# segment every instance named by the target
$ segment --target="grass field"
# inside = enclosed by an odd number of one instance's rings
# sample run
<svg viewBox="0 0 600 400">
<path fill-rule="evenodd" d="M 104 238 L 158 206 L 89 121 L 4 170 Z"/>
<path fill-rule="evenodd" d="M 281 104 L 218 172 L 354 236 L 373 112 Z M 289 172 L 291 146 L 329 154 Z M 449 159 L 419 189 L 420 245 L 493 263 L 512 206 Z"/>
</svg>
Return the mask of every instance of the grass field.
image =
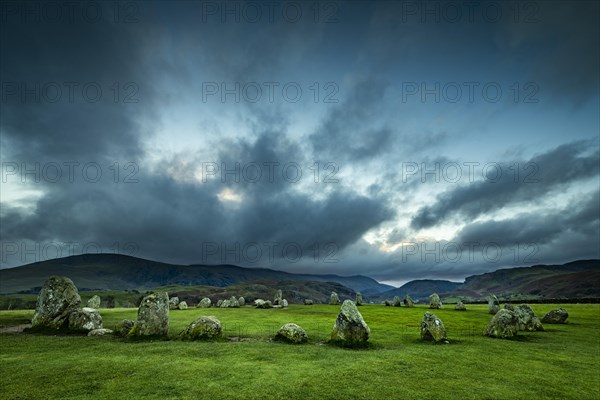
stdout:
<svg viewBox="0 0 600 400">
<path fill-rule="evenodd" d="M 237 309 L 190 309 L 170 312 L 170 340 L 133 342 L 114 337 L 46 336 L 35 334 L 0 334 L 0 398 L 7 399 L 393 399 L 599 399 L 600 392 L 600 304 L 571 304 L 562 306 L 570 312 L 569 323 L 564 325 L 545 325 L 546 332 L 522 333 L 517 340 L 502 340 L 483 337 L 482 332 L 490 317 L 486 305 L 468 305 L 468 312 L 455 312 L 452 306 L 435 312 L 445 323 L 451 344 L 435 345 L 419 342 L 418 327 L 426 306 L 411 309 L 368 305 L 359 308 L 372 332 L 370 349 L 356 350 L 343 349 L 325 345 L 340 307 L 324 305 L 307 306 L 291 305 L 288 310 L 243 308 Z M 174 338 L 190 322 L 202 315 L 215 315 L 221 320 L 225 337 L 239 337 L 241 341 L 201 342 L 182 342 Z M 304 327 L 310 337 L 309 344 L 297 346 L 268 341 L 276 330 L 285 322 L 294 322 Z M 110 328 L 124 318 L 135 319 L 136 309 L 101 309 L 105 327 Z M 34 311 L 0 311 L 0 326 L 28 323 Z M 560 305 L 539 304 L 531 306 L 539 316 Z"/>
</svg>

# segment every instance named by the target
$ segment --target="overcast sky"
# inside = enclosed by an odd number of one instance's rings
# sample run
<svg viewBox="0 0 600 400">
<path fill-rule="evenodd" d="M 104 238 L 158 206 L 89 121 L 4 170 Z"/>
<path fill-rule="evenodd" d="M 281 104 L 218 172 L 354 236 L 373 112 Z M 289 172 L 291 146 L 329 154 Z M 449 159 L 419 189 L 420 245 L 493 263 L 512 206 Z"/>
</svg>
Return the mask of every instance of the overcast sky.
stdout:
<svg viewBox="0 0 600 400">
<path fill-rule="evenodd" d="M 83 2 L 78 4 L 2 2 L 0 72 L 2 80 L 0 122 L 2 170 L 1 209 L 2 268 L 85 252 L 118 252 L 170 263 L 228 263 L 296 272 L 362 274 L 396 285 L 413 279 L 432 278 L 462 281 L 465 276 L 506 267 L 600 258 L 599 85 L 599 2 L 288 2 Z"/>
</svg>

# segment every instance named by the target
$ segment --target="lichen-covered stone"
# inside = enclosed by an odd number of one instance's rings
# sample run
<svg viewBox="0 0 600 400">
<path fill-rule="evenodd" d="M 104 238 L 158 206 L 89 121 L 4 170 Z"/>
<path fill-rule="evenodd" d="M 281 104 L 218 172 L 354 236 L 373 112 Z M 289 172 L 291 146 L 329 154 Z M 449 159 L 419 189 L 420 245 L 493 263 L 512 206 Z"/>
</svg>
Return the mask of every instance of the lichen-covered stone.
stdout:
<svg viewBox="0 0 600 400">
<path fill-rule="evenodd" d="M 515 307 L 511 304 L 507 303 L 504 304 L 504 309 L 506 309 L 511 311 L 515 311 Z"/>
<path fill-rule="evenodd" d="M 484 331 L 484 335 L 496 338 L 510 338 L 518 334 L 519 326 L 519 322 L 517 317 L 513 311 L 502 309 L 501 308 L 493 317 L 487 326 Z"/>
<path fill-rule="evenodd" d="M 174 296 L 176 297 L 171 297 L 169 300 L 169 306 L 170 310 L 174 310 L 177 309 L 180 301 L 179 297 L 178 297 Z"/>
<path fill-rule="evenodd" d="M 519 329 L 527 331 L 544 331 L 543 325 L 532 309 L 528 304 L 522 304 L 515 307 L 514 313 L 518 319 Z"/>
<path fill-rule="evenodd" d="M 489 295 L 488 298 L 488 310 L 489 314 L 495 315 L 500 309 L 499 301 L 498 298 L 494 295 Z"/>
<path fill-rule="evenodd" d="M 208 298 L 204 298 L 198 303 L 197 308 L 209 308 L 211 305 L 211 300 Z"/>
<path fill-rule="evenodd" d="M 443 308 L 443 306 L 439 296 L 437 293 L 433 293 L 433 294 L 429 296 L 430 308 L 433 309 L 439 309 Z"/>
<path fill-rule="evenodd" d="M 168 294 L 164 292 L 150 294 L 143 298 L 139 307 L 137 321 L 127 336 L 133 337 L 156 336 L 167 336 L 169 327 L 169 314 L 170 304 Z"/>
<path fill-rule="evenodd" d="M 330 300 L 329 304 L 332 305 L 339 305 L 340 303 L 339 297 L 337 293 L 336 292 L 332 292 L 330 296 Z"/>
<path fill-rule="evenodd" d="M 238 299 L 234 296 L 232 296 L 229 300 L 229 307 L 232 308 L 239 308 L 240 306 Z"/>
<path fill-rule="evenodd" d="M 282 299 L 281 302 L 280 306 L 281 305 L 283 307 L 288 307 L 289 304 L 288 303 L 287 299 Z"/>
<path fill-rule="evenodd" d="M 98 295 L 94 295 L 93 297 L 88 300 L 87 305 L 88 308 L 92 308 L 97 309 L 99 308 L 101 303 L 101 299 Z"/>
<path fill-rule="evenodd" d="M 222 336 L 222 326 L 220 321 L 214 316 L 202 316 L 188 325 L 185 330 L 180 333 L 180 338 L 187 340 L 212 339 L 217 338 Z"/>
<path fill-rule="evenodd" d="M 99 328 L 101 329 L 95 329 L 88 332 L 87 336 L 103 336 L 109 334 L 113 334 L 113 330 L 104 328 Z"/>
<path fill-rule="evenodd" d="M 410 307 L 408 308 L 414 307 L 414 302 L 410 296 L 406 294 L 403 300 L 403 304 L 404 302 L 405 307 Z"/>
<path fill-rule="evenodd" d="M 271 301 L 267 300 L 267 301 L 260 299 L 258 299 L 254 301 L 255 307 L 261 309 L 273 308 Z"/>
<path fill-rule="evenodd" d="M 432 313 L 426 311 L 422 320 L 420 329 L 421 339 L 425 341 L 432 341 L 436 343 L 448 343 L 447 334 L 443 322 Z"/>
<path fill-rule="evenodd" d="M 274 299 L 272 303 L 274 305 L 281 305 L 282 297 L 282 290 L 278 289 L 276 292 Z"/>
<path fill-rule="evenodd" d="M 188 305 L 186 301 L 182 301 L 178 303 L 177 308 L 180 310 L 184 310 L 188 308 Z"/>
<path fill-rule="evenodd" d="M 305 299 L 304 302 L 305 305 L 313 305 L 313 300 L 309 299 Z"/>
<path fill-rule="evenodd" d="M 362 306 L 363 304 L 363 298 L 361 292 L 357 292 L 356 295 L 356 299 L 355 304 L 358 306 Z"/>
<path fill-rule="evenodd" d="M 222 306 L 223 300 L 221 299 L 219 300 L 218 301 L 216 305 L 216 307 L 220 308 Z"/>
<path fill-rule="evenodd" d="M 396 307 L 400 307 L 402 306 L 402 302 L 399 297 L 400 296 L 394 296 L 393 301 L 393 306 Z"/>
<path fill-rule="evenodd" d="M 391 306 L 392 304 L 392 303 L 389 299 L 385 299 L 384 304 L 386 306 Z"/>
<path fill-rule="evenodd" d="M 543 316 L 542 321 L 544 323 L 555 324 L 559 324 L 566 323 L 566 321 L 569 315 L 567 311 L 563 308 L 559 308 L 550 311 Z"/>
<path fill-rule="evenodd" d="M 118 334 L 123 336 L 127 336 L 135 324 L 135 320 L 125 319 L 116 324 L 114 331 Z"/>
<path fill-rule="evenodd" d="M 70 331 L 81 332 L 85 331 L 86 332 L 97 329 L 103 329 L 102 322 L 103 324 L 102 318 L 98 311 L 93 308 L 84 307 L 84 308 L 73 311 L 69 316 L 68 327 Z"/>
<path fill-rule="evenodd" d="M 45 281 L 37 299 L 36 308 L 32 321 L 32 328 L 42 327 L 53 329 L 67 328 L 69 314 L 79 308 L 81 301 L 78 291 L 71 279 L 60 276 L 52 276 Z"/>
<path fill-rule="evenodd" d="M 370 329 L 355 305 L 351 300 L 345 300 L 341 307 L 340 311 L 335 322 L 331 336 L 331 341 L 334 343 L 350 347 L 361 347 L 366 345 L 370 335 Z"/>
<path fill-rule="evenodd" d="M 240 307 L 246 306 L 245 305 L 245 298 L 243 297 L 239 297 L 238 299 L 238 303 Z"/>
<path fill-rule="evenodd" d="M 303 328 L 296 324 L 292 323 L 286 323 L 278 330 L 276 334 L 274 339 L 277 340 L 282 341 L 293 344 L 300 344 L 308 342 L 308 336 Z"/>
<path fill-rule="evenodd" d="M 455 306 L 455 310 L 460 311 L 466 311 L 466 307 L 462 301 L 459 301 Z"/>
</svg>

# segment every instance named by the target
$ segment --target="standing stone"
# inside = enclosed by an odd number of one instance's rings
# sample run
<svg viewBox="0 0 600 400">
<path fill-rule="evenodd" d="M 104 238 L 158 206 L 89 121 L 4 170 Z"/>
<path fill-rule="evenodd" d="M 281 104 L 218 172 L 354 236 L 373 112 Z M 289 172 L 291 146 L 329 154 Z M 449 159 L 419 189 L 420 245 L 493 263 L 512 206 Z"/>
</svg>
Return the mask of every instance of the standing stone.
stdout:
<svg viewBox="0 0 600 400">
<path fill-rule="evenodd" d="M 229 308 L 230 306 L 230 300 L 228 299 L 226 299 L 221 302 L 220 308 Z"/>
<path fill-rule="evenodd" d="M 243 297 L 239 297 L 238 302 L 240 307 L 246 306 L 245 305 L 245 298 Z"/>
<path fill-rule="evenodd" d="M 181 301 L 180 303 L 179 301 L 177 308 L 180 310 L 184 310 L 188 308 L 187 302 L 183 301 Z"/>
<path fill-rule="evenodd" d="M 273 308 L 271 301 L 267 300 L 267 301 L 260 299 L 256 299 L 254 302 L 256 308 L 262 309 Z"/>
<path fill-rule="evenodd" d="M 460 311 L 466 311 L 466 308 L 463 302 L 461 301 L 459 301 L 455 306 L 455 310 Z"/>
<path fill-rule="evenodd" d="M 220 308 L 222 306 L 223 300 L 221 299 L 219 300 L 218 301 L 216 307 Z"/>
<path fill-rule="evenodd" d="M 229 300 L 229 307 L 232 308 L 239 308 L 240 306 L 239 302 L 235 296 L 232 296 Z"/>
<path fill-rule="evenodd" d="M 332 305 L 339 305 L 340 303 L 340 301 L 337 293 L 332 291 L 330 296 L 330 300 L 329 304 Z"/>
<path fill-rule="evenodd" d="M 511 304 L 507 303 L 504 304 L 504 309 L 506 309 L 511 311 L 515 311 L 515 307 Z"/>
<path fill-rule="evenodd" d="M 128 334 L 134 326 L 136 321 L 128 319 L 125 319 L 115 325 L 115 332 L 123 336 L 127 336 Z"/>
<path fill-rule="evenodd" d="M 54 329 L 66 328 L 68 322 L 69 314 L 79 308 L 81 301 L 78 291 L 71 279 L 59 276 L 52 276 L 45 281 L 37 299 L 36 308 L 32 321 L 32 328 L 43 327 Z"/>
<path fill-rule="evenodd" d="M 518 334 L 519 322 L 517 317 L 514 312 L 504 309 L 500 309 L 494 316 L 489 323 L 484 331 L 484 335 L 497 338 L 509 338 Z"/>
<path fill-rule="evenodd" d="M 274 300 L 272 304 L 275 305 L 281 305 L 282 297 L 282 290 L 280 289 L 279 288 L 276 292 Z"/>
<path fill-rule="evenodd" d="M 308 336 L 303 328 L 296 324 L 292 323 L 286 323 L 279 329 L 275 336 L 275 340 L 281 341 L 293 344 L 300 344 L 308 342 Z"/>
<path fill-rule="evenodd" d="M 433 309 L 440 309 L 443 307 L 439 296 L 437 293 L 433 293 L 433 294 L 429 296 L 430 308 Z"/>
<path fill-rule="evenodd" d="M 519 330 L 534 331 L 544 331 L 543 325 L 532 309 L 528 304 L 522 304 L 515 307 L 514 313 L 518 319 L 519 325 Z"/>
<path fill-rule="evenodd" d="M 393 306 L 396 307 L 401 307 L 402 303 L 399 297 L 398 296 L 394 296 L 393 301 Z"/>
<path fill-rule="evenodd" d="M 139 307 L 137 320 L 134 326 L 127 336 L 133 337 L 154 336 L 167 336 L 169 327 L 169 314 L 170 304 L 168 295 L 165 291 L 148 295 L 143 298 Z"/>
<path fill-rule="evenodd" d="M 356 302 L 355 302 L 357 306 L 362 306 L 363 304 L 363 298 L 361 293 L 359 292 L 357 292 L 356 295 Z"/>
<path fill-rule="evenodd" d="M 313 300 L 309 299 L 305 299 L 304 302 L 305 305 L 313 305 Z"/>
<path fill-rule="evenodd" d="M 355 347 L 365 346 L 369 338 L 370 330 L 356 306 L 351 300 L 345 300 L 341 307 L 340 311 L 335 322 L 331 336 L 331 341 L 344 346 Z"/>
<path fill-rule="evenodd" d="M 88 308 L 98 309 L 99 308 L 101 303 L 101 299 L 98 295 L 94 295 L 93 297 L 88 300 L 87 305 Z"/>
<path fill-rule="evenodd" d="M 103 329 L 102 322 L 103 324 L 102 318 L 97 310 L 93 308 L 84 307 L 84 308 L 73 311 L 69 316 L 68 327 L 69 325 L 69 330 L 79 332 L 85 331 L 86 332 L 97 329 Z"/>
<path fill-rule="evenodd" d="M 287 299 L 282 299 L 281 304 L 282 307 L 288 307 L 289 304 L 288 303 Z"/>
<path fill-rule="evenodd" d="M 432 313 L 426 311 L 421 322 L 421 326 L 420 330 L 421 334 L 421 340 L 428 341 L 432 341 L 436 343 L 442 342 L 443 343 L 448 343 L 447 334 L 443 322 Z"/>
<path fill-rule="evenodd" d="M 569 315 L 567 311 L 566 310 L 562 308 L 558 308 L 550 311 L 543 316 L 542 321 L 543 323 L 556 324 L 560 324 L 565 323 Z"/>
<path fill-rule="evenodd" d="M 176 297 L 171 297 L 169 300 L 169 308 L 170 310 L 174 310 L 177 309 L 180 301 L 178 297 L 174 296 Z"/>
<path fill-rule="evenodd" d="M 392 304 L 390 300 L 389 299 L 385 299 L 384 304 L 386 306 L 391 306 Z"/>
<path fill-rule="evenodd" d="M 202 316 L 197 319 L 188 325 L 185 330 L 180 333 L 180 338 L 187 340 L 191 340 L 214 339 L 222 336 L 222 326 L 220 321 L 214 316 Z"/>
<path fill-rule="evenodd" d="M 489 295 L 488 298 L 488 310 L 489 314 L 495 315 L 500 309 L 499 302 L 498 298 L 494 295 Z"/>
<path fill-rule="evenodd" d="M 414 302 L 411 297 L 407 294 L 407 296 L 406 294 L 403 301 L 405 306 L 406 307 L 410 307 L 408 308 L 414 307 Z"/>
<path fill-rule="evenodd" d="M 211 305 L 211 301 L 210 299 L 205 297 L 205 298 L 202 299 L 197 306 L 197 308 L 209 308 Z"/>
</svg>

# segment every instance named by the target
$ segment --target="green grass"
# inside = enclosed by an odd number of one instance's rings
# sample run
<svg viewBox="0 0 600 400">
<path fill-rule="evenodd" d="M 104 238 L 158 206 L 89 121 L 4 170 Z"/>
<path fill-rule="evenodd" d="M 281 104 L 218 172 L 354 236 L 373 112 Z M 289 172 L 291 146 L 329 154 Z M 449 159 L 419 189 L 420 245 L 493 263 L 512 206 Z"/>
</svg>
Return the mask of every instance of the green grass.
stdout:
<svg viewBox="0 0 600 400">
<path fill-rule="evenodd" d="M 596 304 L 562 305 L 570 312 L 569 323 L 564 325 L 545 325 L 546 332 L 523 333 L 516 341 L 485 338 L 481 334 L 490 317 L 486 305 L 467 305 L 468 312 L 456 312 L 450 307 L 434 312 L 445 322 L 451 345 L 435 345 L 419 342 L 418 327 L 426 306 L 411 309 L 370 305 L 359 309 L 372 330 L 370 349 L 351 350 L 324 345 L 340 307 L 323 305 L 306 306 L 292 305 L 287 310 L 242 308 L 238 309 L 190 309 L 170 312 L 170 340 L 133 342 L 113 337 L 49 336 L 34 334 L 0 334 L 0 397 L 4 399 L 113 399 L 118 398 L 143 399 L 400 399 L 600 399 L 600 306 Z M 184 342 L 174 338 L 189 322 L 202 315 L 215 315 L 222 321 L 225 337 L 251 338 L 252 341 L 228 342 Z M 304 327 L 311 338 L 308 345 L 290 345 L 267 341 L 279 327 L 285 322 L 294 322 Z M 135 319 L 136 309 L 101 309 L 105 327 L 110 327 L 123 318 Z M 0 326 L 27 323 L 33 311 L 0 311 Z M 560 305 L 540 304 L 531 306 L 539 316 Z"/>
</svg>

